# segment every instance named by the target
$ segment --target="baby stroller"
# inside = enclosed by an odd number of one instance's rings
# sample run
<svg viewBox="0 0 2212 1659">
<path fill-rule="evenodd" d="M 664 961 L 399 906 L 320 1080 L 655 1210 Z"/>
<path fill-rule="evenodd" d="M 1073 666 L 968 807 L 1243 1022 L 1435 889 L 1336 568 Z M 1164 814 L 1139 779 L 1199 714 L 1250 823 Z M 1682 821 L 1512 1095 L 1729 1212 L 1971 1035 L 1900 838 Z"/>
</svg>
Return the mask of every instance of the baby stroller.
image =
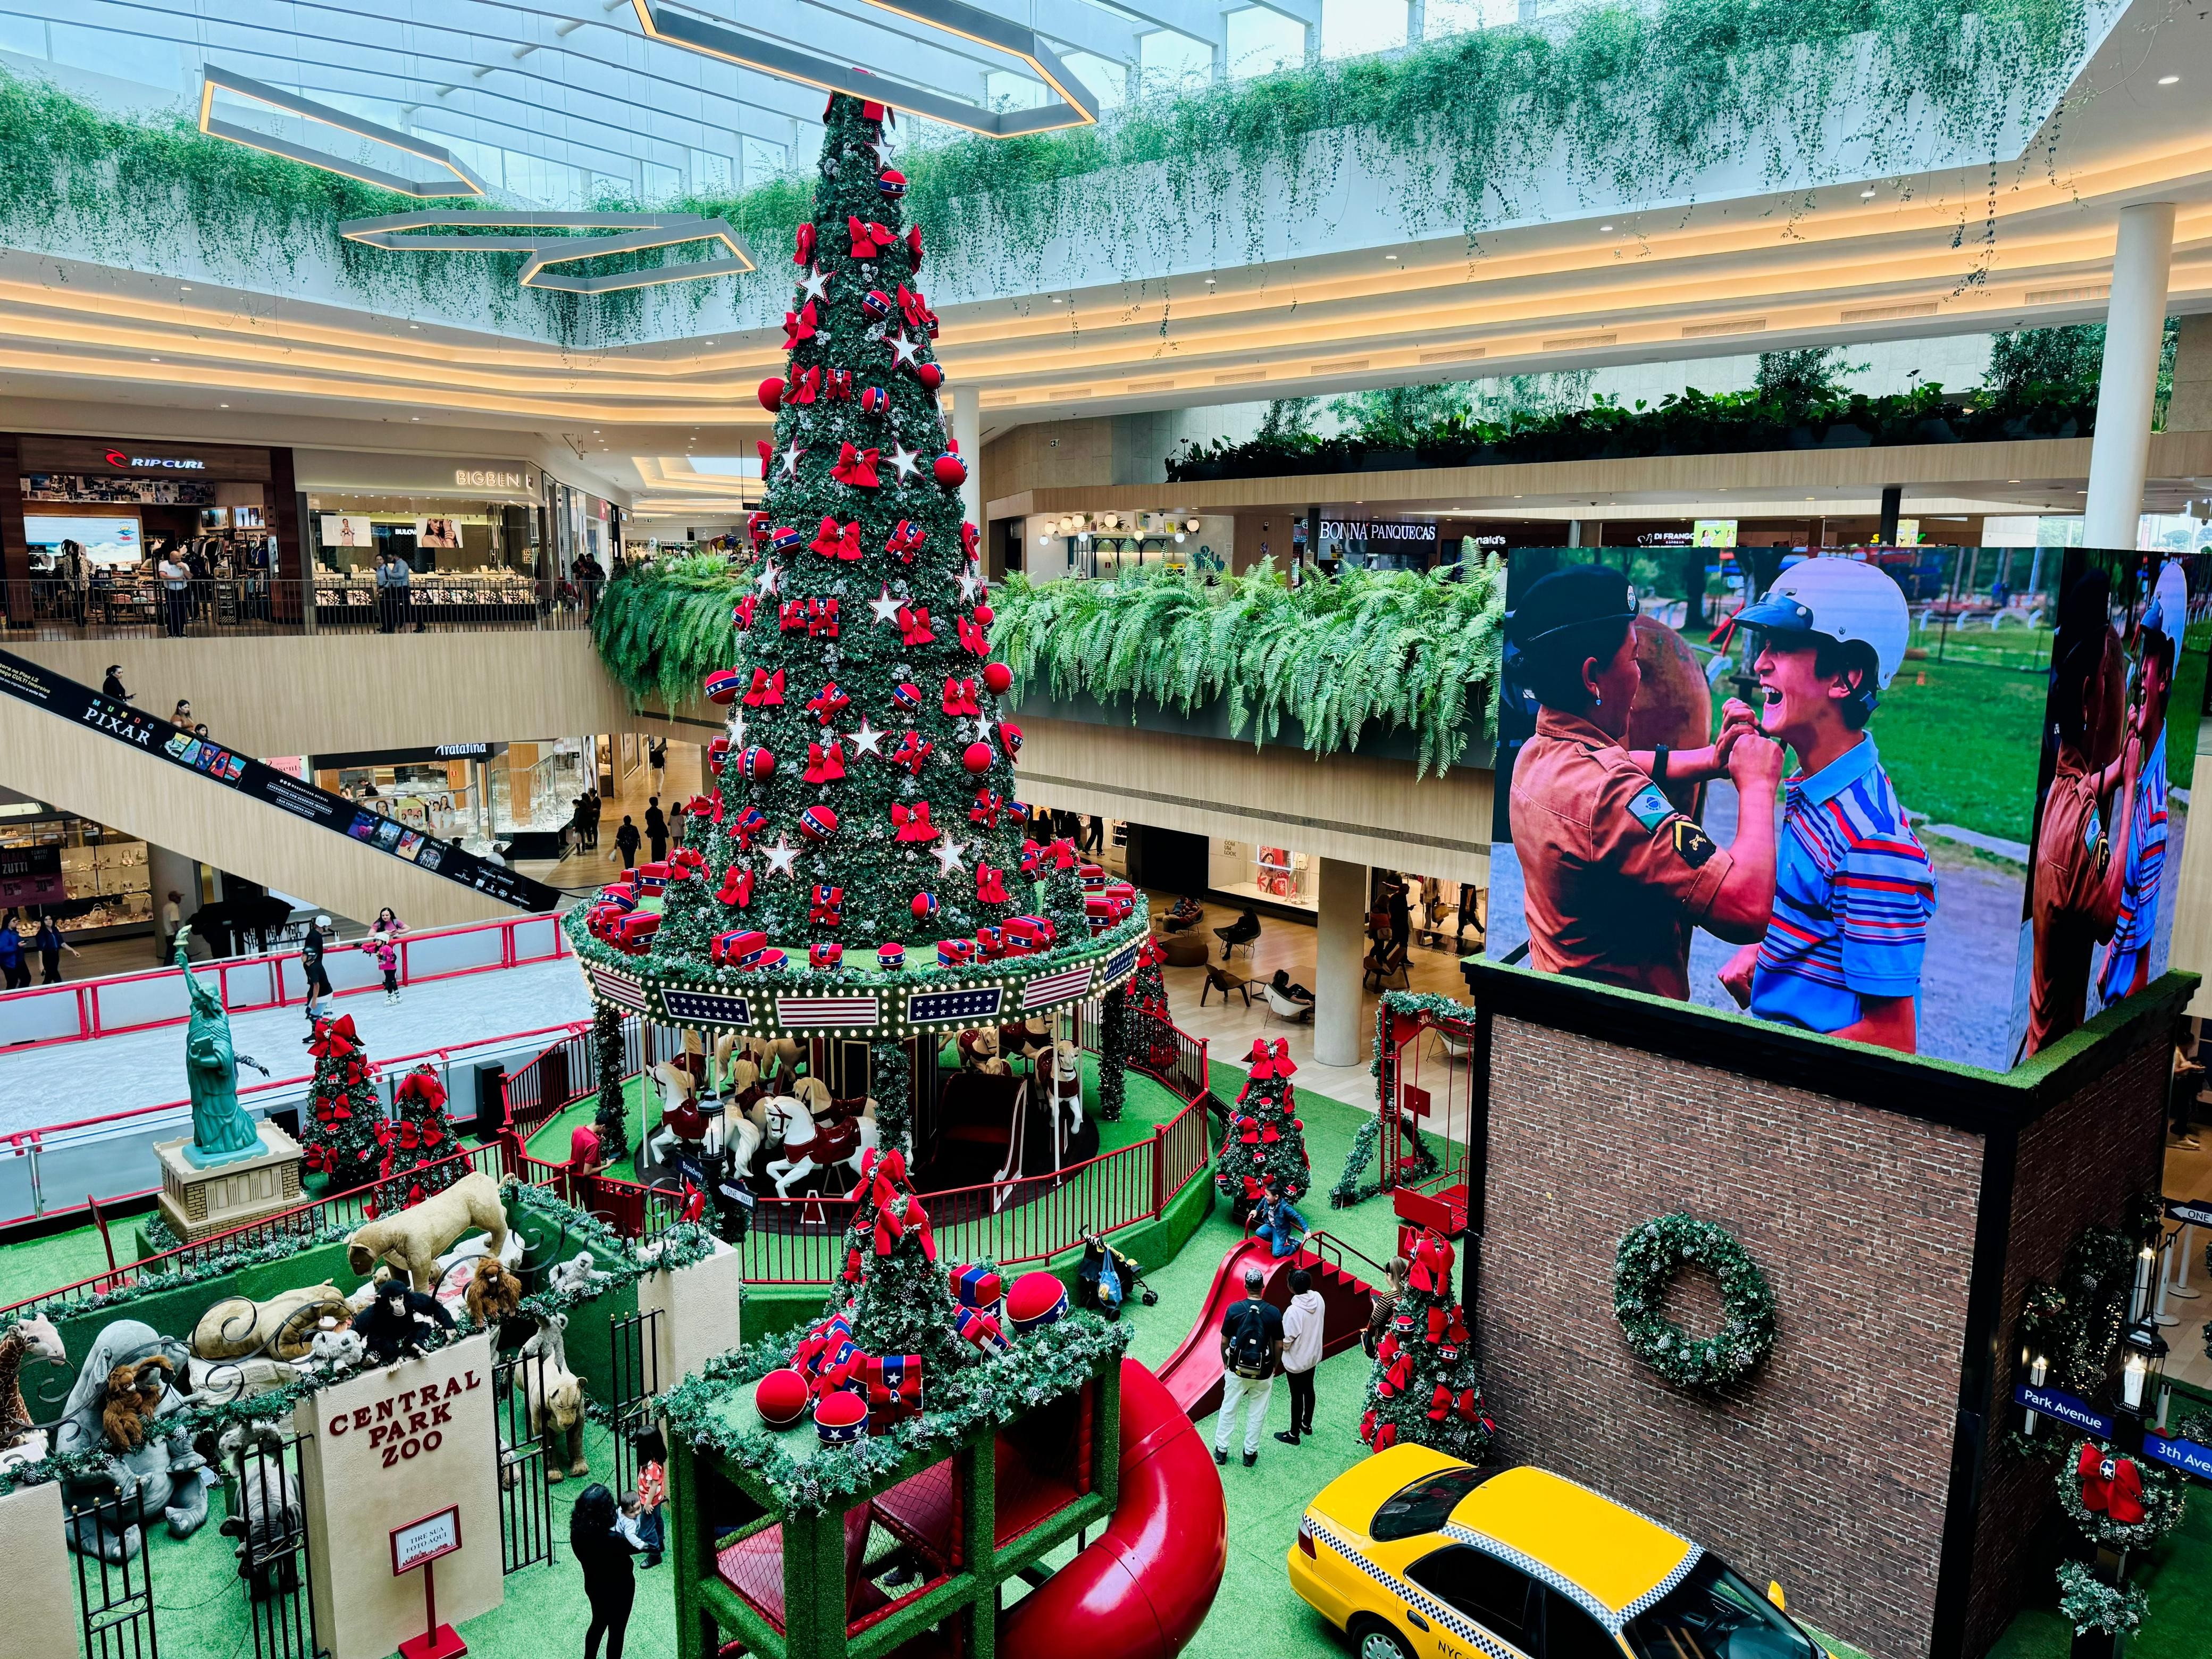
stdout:
<svg viewBox="0 0 2212 1659">
<path fill-rule="evenodd" d="M 1084 1259 L 1079 1271 L 1079 1305 L 1101 1313 L 1109 1321 L 1117 1321 L 1122 1304 L 1134 1293 L 1146 1307 L 1158 1304 L 1159 1294 L 1145 1282 L 1140 1267 L 1132 1258 L 1106 1244 L 1094 1234 L 1086 1234 L 1084 1240 Z"/>
</svg>

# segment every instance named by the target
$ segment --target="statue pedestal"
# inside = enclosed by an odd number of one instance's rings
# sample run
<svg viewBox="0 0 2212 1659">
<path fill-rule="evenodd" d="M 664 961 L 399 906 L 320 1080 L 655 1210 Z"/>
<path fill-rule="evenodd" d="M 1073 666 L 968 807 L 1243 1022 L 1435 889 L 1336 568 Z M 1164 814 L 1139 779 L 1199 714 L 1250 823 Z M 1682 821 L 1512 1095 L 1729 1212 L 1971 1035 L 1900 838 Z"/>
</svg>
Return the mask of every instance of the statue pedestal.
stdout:
<svg viewBox="0 0 2212 1659">
<path fill-rule="evenodd" d="M 161 1166 L 163 1188 L 159 1201 L 161 1216 L 175 1237 L 187 1244 L 299 1206 L 305 1201 L 301 1178 L 302 1148 L 279 1127 L 264 1122 L 258 1126 L 261 1148 L 256 1152 L 204 1169 L 195 1167 L 185 1154 L 192 1143 L 189 1137 L 154 1145 Z"/>
</svg>

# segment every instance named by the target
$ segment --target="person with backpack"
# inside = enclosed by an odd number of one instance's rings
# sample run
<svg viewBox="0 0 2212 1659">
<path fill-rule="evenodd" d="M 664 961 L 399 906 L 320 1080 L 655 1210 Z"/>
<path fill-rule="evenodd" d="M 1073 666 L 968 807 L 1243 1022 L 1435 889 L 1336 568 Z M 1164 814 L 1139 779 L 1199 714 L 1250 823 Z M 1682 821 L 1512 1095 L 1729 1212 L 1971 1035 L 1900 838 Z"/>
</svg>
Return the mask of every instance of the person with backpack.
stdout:
<svg viewBox="0 0 2212 1659">
<path fill-rule="evenodd" d="M 1249 1419 L 1244 1436 L 1243 1460 L 1246 1468 L 1255 1465 L 1274 1376 L 1280 1366 L 1285 1327 L 1280 1311 L 1264 1301 L 1265 1273 L 1257 1265 L 1249 1265 L 1243 1269 L 1244 1298 L 1232 1304 L 1224 1314 L 1220 1334 L 1224 1390 L 1213 1447 L 1215 1463 L 1225 1466 L 1237 1413 L 1249 1406 Z"/>
<path fill-rule="evenodd" d="M 1304 1269 L 1293 1269 L 1290 1277 L 1291 1304 L 1282 1322 L 1285 1340 L 1281 1364 L 1289 1384 L 1291 1421 L 1289 1430 L 1275 1433 L 1276 1440 L 1296 1447 L 1303 1437 L 1313 1435 L 1316 1402 L 1315 1372 L 1322 1357 L 1326 1310 L 1321 1295 L 1312 1288 L 1311 1274 Z"/>
<path fill-rule="evenodd" d="M 638 830 L 630 816 L 625 815 L 615 835 L 615 845 L 622 858 L 625 872 L 635 866 L 641 837 Z"/>
</svg>

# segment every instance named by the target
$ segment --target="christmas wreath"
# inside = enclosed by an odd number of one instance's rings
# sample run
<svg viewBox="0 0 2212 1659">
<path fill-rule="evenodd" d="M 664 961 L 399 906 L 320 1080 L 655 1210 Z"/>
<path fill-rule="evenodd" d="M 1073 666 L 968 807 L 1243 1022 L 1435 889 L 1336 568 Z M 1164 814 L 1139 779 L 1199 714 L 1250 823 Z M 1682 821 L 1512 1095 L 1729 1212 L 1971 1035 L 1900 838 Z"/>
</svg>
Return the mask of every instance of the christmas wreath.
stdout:
<svg viewBox="0 0 2212 1659">
<path fill-rule="evenodd" d="M 1772 1346 L 1777 1331 L 1775 1299 L 1764 1275 L 1738 1241 L 1721 1226 L 1677 1212 L 1650 1220 L 1623 1237 L 1618 1248 L 1614 1276 L 1614 1310 L 1632 1350 L 1666 1382 L 1680 1388 L 1717 1388 L 1741 1378 L 1758 1365 Z M 1676 1273 L 1687 1265 L 1712 1272 L 1719 1284 L 1725 1316 L 1722 1328 L 1712 1336 L 1693 1339 L 1662 1312 L 1666 1291 Z"/>
<path fill-rule="evenodd" d="M 2054 1480 L 2060 1504 L 2084 1536 L 2098 1545 L 2122 1551 L 2148 1547 L 2172 1530 L 2181 1521 L 2187 1494 L 2187 1478 L 2155 1461 L 2118 1455 L 2103 1443 L 2084 1437 L 2075 1440 Z"/>
</svg>

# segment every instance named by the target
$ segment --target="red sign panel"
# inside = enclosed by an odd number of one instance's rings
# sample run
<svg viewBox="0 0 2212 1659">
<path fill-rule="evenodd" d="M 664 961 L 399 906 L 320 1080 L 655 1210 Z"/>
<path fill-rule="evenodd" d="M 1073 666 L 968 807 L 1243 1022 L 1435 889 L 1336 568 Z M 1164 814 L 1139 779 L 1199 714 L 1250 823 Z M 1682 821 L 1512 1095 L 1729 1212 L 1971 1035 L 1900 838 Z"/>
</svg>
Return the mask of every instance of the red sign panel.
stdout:
<svg viewBox="0 0 2212 1659">
<path fill-rule="evenodd" d="M 1401 1086 L 1401 1109 L 1415 1116 L 1425 1118 L 1431 1115 L 1431 1097 L 1429 1091 L 1417 1085 L 1407 1084 Z"/>
</svg>

